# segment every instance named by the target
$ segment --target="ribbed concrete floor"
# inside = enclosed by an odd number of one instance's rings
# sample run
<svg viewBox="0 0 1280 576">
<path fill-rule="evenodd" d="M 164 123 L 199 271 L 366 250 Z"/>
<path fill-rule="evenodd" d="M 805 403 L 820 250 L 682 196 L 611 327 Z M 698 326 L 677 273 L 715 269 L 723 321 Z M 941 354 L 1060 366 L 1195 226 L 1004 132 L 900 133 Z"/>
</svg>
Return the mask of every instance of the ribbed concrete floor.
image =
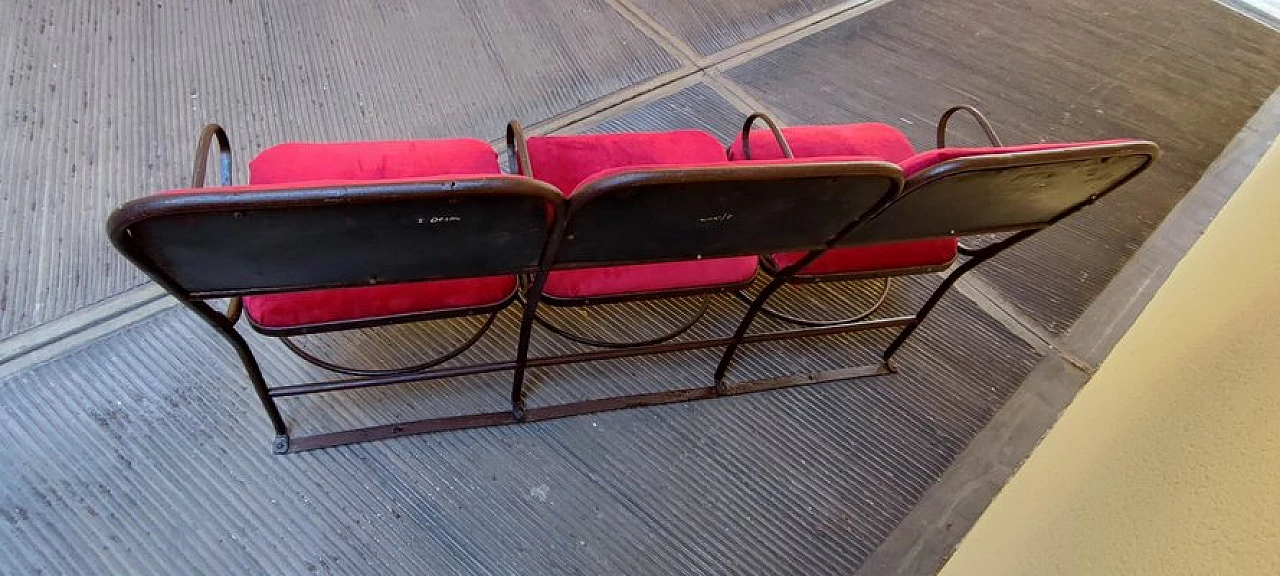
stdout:
<svg viewBox="0 0 1280 576">
<path fill-rule="evenodd" d="M 356 10 L 313 3 L 170 4 L 111 8 L 65 3 L 0 4 L 0 52 L 9 68 L 0 162 L 3 285 L 0 351 L 12 351 L 0 373 L 0 572 L 288 573 L 851 572 L 861 565 L 1007 399 L 1080 314 L 1280 80 L 1280 37 L 1207 1 L 1141 2 L 1119 9 L 1106 2 L 938 3 L 717 2 L 693 14 L 679 3 L 653 0 L 420 5 L 386 0 Z M 183 182 L 194 131 L 209 119 L 229 126 L 240 162 L 275 141 L 475 135 L 496 140 L 507 117 L 518 117 L 537 131 L 644 130 L 698 126 L 727 141 L 744 112 L 763 108 L 791 123 L 878 119 L 900 127 L 925 148 L 933 115 L 957 102 L 980 103 L 1013 141 L 1124 136 L 1154 137 L 1170 151 L 1165 163 L 1124 197 L 1083 214 L 1055 235 L 1002 259 L 977 283 L 954 295 L 904 355 L 902 375 L 695 404 L 617 413 L 528 426 L 405 439 L 285 457 L 267 454 L 268 429 L 228 350 L 188 313 L 151 304 L 121 317 L 143 319 L 103 338 L 93 324 L 148 298 L 141 276 L 107 247 L 100 225 L 113 204 Z M 292 426 L 312 431 L 501 405 L 502 378 L 475 379 L 293 401 L 285 407 Z M 691 354 L 537 372 L 534 376 L 535 403 L 689 384 L 710 371 L 711 355 Z M 754 347 L 737 369 L 745 376 L 845 365 L 866 354 L 867 339 L 828 339 L 806 344 Z M 343 339 L 319 338 L 313 344 L 356 361 L 390 361 L 412 354 L 432 329 L 408 327 Z M 317 375 L 257 337 L 270 377 L 282 383 Z M 920 299 L 923 281 L 904 284 L 891 305 L 904 308 Z M 477 355 L 498 354 L 510 332 L 510 318 Z M 32 348 L 70 349 L 37 366 Z M 737 308 L 725 302 L 708 330 L 724 325 Z M 809 297 L 836 303 L 859 293 L 839 292 Z M 639 311 L 603 311 L 631 323 Z"/>
</svg>

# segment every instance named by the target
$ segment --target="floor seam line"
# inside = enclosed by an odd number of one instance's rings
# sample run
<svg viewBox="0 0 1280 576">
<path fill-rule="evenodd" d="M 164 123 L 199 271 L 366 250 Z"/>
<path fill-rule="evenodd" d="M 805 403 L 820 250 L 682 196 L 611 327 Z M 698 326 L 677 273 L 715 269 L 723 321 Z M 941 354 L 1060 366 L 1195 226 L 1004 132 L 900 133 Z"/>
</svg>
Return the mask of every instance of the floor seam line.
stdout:
<svg viewBox="0 0 1280 576">
<path fill-rule="evenodd" d="M 696 50 L 665 28 L 645 12 L 629 0 L 606 0 L 610 5 L 639 30 L 683 64 L 691 65 L 701 70 L 697 63 L 699 56 Z"/>
</svg>

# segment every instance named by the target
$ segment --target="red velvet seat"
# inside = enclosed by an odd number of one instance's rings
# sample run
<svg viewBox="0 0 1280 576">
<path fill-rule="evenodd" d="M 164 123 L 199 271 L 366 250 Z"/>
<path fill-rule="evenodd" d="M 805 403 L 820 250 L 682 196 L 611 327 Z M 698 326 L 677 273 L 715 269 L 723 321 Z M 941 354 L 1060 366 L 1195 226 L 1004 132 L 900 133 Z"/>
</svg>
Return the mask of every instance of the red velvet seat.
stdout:
<svg viewBox="0 0 1280 576">
<path fill-rule="evenodd" d="M 672 132 L 530 137 L 526 143 L 533 176 L 556 187 L 568 197 L 593 175 L 613 169 L 640 166 L 701 166 L 727 163 L 722 145 L 713 137 L 701 131 L 686 130 Z M 715 259 L 587 268 L 555 271 L 549 275 L 543 293 L 551 299 L 567 300 L 618 297 L 680 291 L 699 291 L 733 287 L 749 283 L 757 271 L 757 260 L 753 257 L 732 257 Z"/>
<path fill-rule="evenodd" d="M 878 123 L 862 123 L 858 124 L 794 126 L 781 129 L 796 158 L 809 158 L 829 156 L 869 156 L 896 163 L 900 163 L 915 154 L 912 144 L 901 132 L 894 127 Z M 778 159 L 785 157 L 773 135 L 769 130 L 754 130 L 751 135 L 750 144 L 751 159 L 757 160 Z M 731 160 L 746 160 L 743 150 L 741 135 L 729 147 L 728 155 Z"/>
<path fill-rule="evenodd" d="M 855 276 L 865 274 L 905 273 L 946 268 L 957 255 L 957 240 L 953 237 L 877 245 L 831 249 L 800 272 L 799 277 Z M 801 126 L 781 128 L 795 158 L 810 158 L 861 154 L 901 164 L 907 177 L 929 164 L 913 163 L 914 149 L 906 136 L 892 126 L 876 123 Z M 750 137 L 751 160 L 778 159 L 785 157 L 773 134 L 767 130 L 755 130 Z M 772 254 L 770 259 L 780 269 L 798 261 L 805 253 Z M 729 148 L 729 158 L 744 161 L 742 139 L 740 135 Z"/>
<path fill-rule="evenodd" d="M 243 297 L 244 311 L 253 324 L 264 331 L 284 331 L 321 324 L 333 327 L 364 321 L 483 310 L 501 306 L 514 295 L 517 279 L 513 276 L 454 279 Z M 392 141 L 321 144 L 294 143 L 284 144 L 267 149 L 250 162 L 250 185 L 263 185 L 329 181 L 398 180 L 448 175 L 488 175 L 501 173 L 494 150 L 487 142 L 471 139 Z"/>
</svg>

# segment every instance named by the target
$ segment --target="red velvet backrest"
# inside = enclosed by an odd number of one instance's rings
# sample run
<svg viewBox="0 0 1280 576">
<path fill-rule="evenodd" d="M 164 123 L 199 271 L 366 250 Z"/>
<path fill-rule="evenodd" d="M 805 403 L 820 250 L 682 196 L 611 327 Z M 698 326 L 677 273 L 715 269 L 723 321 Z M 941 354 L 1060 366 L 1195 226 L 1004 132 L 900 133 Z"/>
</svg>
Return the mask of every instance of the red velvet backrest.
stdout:
<svg viewBox="0 0 1280 576">
<path fill-rule="evenodd" d="M 941 149 L 922 154 L 901 163 L 908 176 L 902 196 L 842 241 L 843 246 L 1020 230 L 1045 227 L 1115 189 L 1146 169 L 1159 156 L 1159 148 L 1152 142 L 1127 140 L 1102 142 L 977 149 Z"/>
<path fill-rule="evenodd" d="M 671 167 L 632 167 L 602 172 L 582 183 L 569 200 L 569 214 L 557 261 L 562 265 L 599 265 L 700 259 L 818 248 L 851 222 L 901 191 L 901 169 L 887 162 L 857 158 L 816 161 L 778 161 Z"/>
<path fill-rule="evenodd" d="M 325 182 L 192 190 L 143 198 L 124 205 L 112 214 L 107 230 L 118 248 L 159 282 L 179 294 L 210 297 L 518 273 L 536 270 L 542 251 L 564 206 L 560 193 L 545 184 L 517 176 L 481 175 L 392 180 Z"/>
</svg>

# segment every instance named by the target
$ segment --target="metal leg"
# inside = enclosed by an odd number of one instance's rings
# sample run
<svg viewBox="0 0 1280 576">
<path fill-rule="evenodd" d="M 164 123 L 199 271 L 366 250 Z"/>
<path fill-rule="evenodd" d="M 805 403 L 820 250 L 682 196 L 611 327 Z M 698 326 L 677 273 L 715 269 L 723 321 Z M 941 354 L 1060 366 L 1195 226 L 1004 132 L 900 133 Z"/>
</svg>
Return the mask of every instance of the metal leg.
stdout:
<svg viewBox="0 0 1280 576">
<path fill-rule="evenodd" d="M 917 313 L 914 320 L 904 328 L 883 352 L 882 357 L 884 363 L 892 369 L 892 359 L 901 346 L 905 343 L 947 292 L 965 273 L 1004 250 L 1039 231 L 1034 229 L 1020 232 L 1000 241 L 980 249 L 968 250 L 971 255 L 970 259 L 963 263 L 947 276 Z"/>
<path fill-rule="evenodd" d="M 273 452 L 281 454 L 289 451 L 289 437 L 287 428 L 262 374 L 255 356 L 245 340 L 235 329 L 231 321 L 223 314 L 218 312 L 203 301 L 186 301 L 187 306 L 197 313 L 227 339 L 236 351 L 249 377 L 255 391 L 270 421 L 276 435 L 273 444 Z"/>
<path fill-rule="evenodd" d="M 514 365 L 511 395 L 511 414 L 518 421 L 525 421 L 527 416 L 523 391 L 524 378 L 528 362 L 528 354 L 533 324 L 537 318 L 537 309 L 546 280 L 558 254 L 560 240 L 565 231 L 565 217 L 562 204 L 557 206 L 552 218 L 554 226 L 543 247 L 536 276 L 528 290 L 523 292 L 523 286 L 517 286 L 517 295 L 523 305 L 516 359 Z M 527 149 L 527 143 L 520 123 L 512 119 L 507 125 L 506 140 L 514 173 L 530 177 L 534 177 Z"/>
<path fill-rule="evenodd" d="M 523 312 L 520 327 L 516 359 L 514 363 L 511 397 L 511 414 L 518 421 L 525 421 L 527 417 L 523 389 L 524 378 L 528 365 L 528 355 L 533 325 L 537 318 L 537 307 L 540 302 L 543 290 L 551 268 L 558 253 L 560 239 L 564 232 L 565 218 L 558 212 L 555 216 L 555 228 L 550 235 L 539 262 L 539 269 L 527 291 L 523 286 L 518 286 L 518 297 L 523 305 Z"/>
<path fill-rule="evenodd" d="M 526 297 L 520 328 L 516 360 L 514 369 L 513 382 L 511 393 L 512 415 L 517 421 L 524 421 L 526 417 L 526 410 L 523 389 L 524 376 L 527 368 L 528 352 L 533 324 L 536 318 L 536 307 L 540 299 L 543 282 L 535 279 L 535 285 Z M 540 280 L 545 280 L 545 274 L 540 274 Z"/>
<path fill-rule="evenodd" d="M 309 363 L 334 372 L 356 376 L 371 376 L 405 374 L 419 372 L 451 360 L 472 347 L 488 330 L 494 322 L 499 312 L 494 312 L 488 316 L 481 326 L 465 341 L 451 350 L 430 360 L 406 367 L 389 369 L 363 369 L 339 365 L 319 358 L 304 350 L 288 337 L 282 336 L 278 338 L 293 353 Z"/>
<path fill-rule="evenodd" d="M 751 303 L 721 358 L 714 375 L 715 388 L 717 393 L 722 394 L 726 392 L 723 380 L 731 364 L 737 349 L 741 345 L 746 334 L 755 318 L 760 312 L 769 297 L 785 283 L 790 274 L 784 274 L 779 275 L 770 281 Z M 808 265 L 810 258 L 804 258 L 797 267 Z"/>
</svg>

